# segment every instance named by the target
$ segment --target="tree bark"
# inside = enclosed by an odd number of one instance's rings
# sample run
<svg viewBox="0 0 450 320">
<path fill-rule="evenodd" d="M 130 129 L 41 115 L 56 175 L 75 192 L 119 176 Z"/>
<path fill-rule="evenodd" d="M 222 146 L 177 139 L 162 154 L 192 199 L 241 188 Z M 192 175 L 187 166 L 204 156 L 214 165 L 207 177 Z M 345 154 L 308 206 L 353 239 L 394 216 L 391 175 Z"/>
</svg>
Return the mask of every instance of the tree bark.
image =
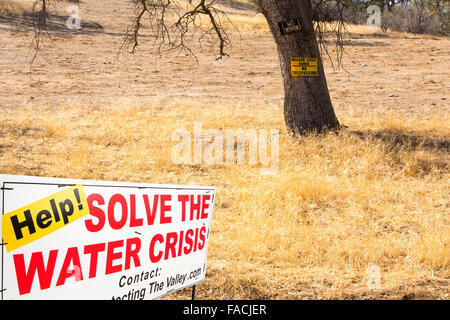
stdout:
<svg viewBox="0 0 450 320">
<path fill-rule="evenodd" d="M 267 21 L 271 31 L 277 45 L 285 91 L 284 112 L 285 121 L 288 129 L 294 135 L 317 131 L 321 132 L 327 129 L 333 129 L 339 126 L 330 98 L 312 20 L 312 12 L 310 0 L 259 0 L 261 10 Z M 291 61 L 293 57 L 317 58 L 318 76 L 312 76 L 292 77 L 291 72 Z M 278 23 L 296 20 L 300 19 L 301 30 L 283 34 Z"/>
</svg>

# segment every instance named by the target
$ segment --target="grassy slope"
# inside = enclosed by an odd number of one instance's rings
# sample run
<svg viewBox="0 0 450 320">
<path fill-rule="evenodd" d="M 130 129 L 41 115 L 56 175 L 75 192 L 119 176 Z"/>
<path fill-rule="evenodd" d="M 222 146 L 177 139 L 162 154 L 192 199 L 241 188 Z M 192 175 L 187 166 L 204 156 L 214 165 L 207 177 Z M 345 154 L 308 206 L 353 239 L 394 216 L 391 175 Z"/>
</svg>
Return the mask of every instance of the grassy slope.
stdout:
<svg viewBox="0 0 450 320">
<path fill-rule="evenodd" d="M 207 279 L 197 288 L 198 297 L 218 299 L 301 298 L 391 298 L 416 297 L 449 299 L 449 171 L 448 72 L 450 40 L 393 33 L 381 34 L 363 27 L 351 27 L 344 62 L 347 71 L 335 71 L 325 62 L 331 95 L 340 121 L 349 128 L 337 134 L 310 136 L 294 141 L 286 134 L 282 113 L 282 87 L 275 48 L 262 17 L 233 13 L 232 17 L 241 30 L 240 37 L 231 31 L 234 45 L 232 57 L 222 62 L 215 61 L 207 49 L 198 50 L 199 66 L 194 65 L 187 57 L 164 56 L 160 60 L 151 55 L 152 43 L 144 42 L 136 56 L 116 55 L 128 20 L 115 11 L 125 12 L 127 5 L 101 1 L 101 5 L 83 3 L 81 16 L 104 25 L 103 32 L 70 33 L 46 41 L 30 76 L 27 62 L 30 34 L 24 33 L 19 41 L 14 25 L 0 24 L 2 74 L 0 90 L 2 117 L 0 125 L 0 169 L 2 173 L 161 183 L 216 185 L 218 190 L 209 250 Z M 201 121 L 204 129 L 280 129 L 280 171 L 274 176 L 261 176 L 261 165 L 176 165 L 171 162 L 172 132 L 181 127 L 193 132 L 194 121 Z M 381 268 L 381 290 L 368 290 L 366 270 L 371 263 Z M 179 292 L 167 298 L 188 298 L 188 292 Z"/>
</svg>

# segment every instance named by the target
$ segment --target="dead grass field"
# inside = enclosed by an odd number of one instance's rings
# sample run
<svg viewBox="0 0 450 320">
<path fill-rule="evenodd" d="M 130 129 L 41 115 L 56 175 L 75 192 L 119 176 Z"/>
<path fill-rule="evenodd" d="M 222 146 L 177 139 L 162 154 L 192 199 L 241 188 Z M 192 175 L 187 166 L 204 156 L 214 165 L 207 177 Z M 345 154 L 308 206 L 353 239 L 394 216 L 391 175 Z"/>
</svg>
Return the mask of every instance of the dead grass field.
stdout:
<svg viewBox="0 0 450 320">
<path fill-rule="evenodd" d="M 360 26 L 350 26 L 345 49 L 344 70 L 333 70 L 329 61 L 325 60 L 328 85 L 337 116 L 346 129 L 337 134 L 313 135 L 294 140 L 286 133 L 283 117 L 283 90 L 276 49 L 262 17 L 236 8 L 228 9 L 241 34 L 230 30 L 233 46 L 232 56 L 217 62 L 207 46 L 202 49 L 194 42 L 198 66 L 190 57 L 171 54 L 155 57 L 149 29 L 136 55 L 118 52 L 128 25 L 131 5 L 127 2 L 98 0 L 81 2 L 82 31 L 66 30 L 62 19 L 52 28 L 52 40 L 47 39 L 30 72 L 30 46 L 32 34 L 17 17 L 0 16 L 0 173 L 156 183 L 212 185 L 218 187 L 209 247 L 207 278 L 197 288 L 197 299 L 448 299 L 450 276 L 449 159 L 450 39 L 395 33 L 383 33 Z M 201 121 L 204 129 L 280 129 L 280 167 L 277 175 L 265 176 L 260 174 L 261 165 L 176 165 L 171 161 L 172 133 L 182 127 L 192 132 L 194 121 Z M 368 290 L 366 269 L 372 264 L 379 266 L 381 271 L 381 289 Z M 189 298 L 190 291 L 180 291 L 165 298 Z M 63 16 L 65 3 L 57 6 Z"/>
</svg>

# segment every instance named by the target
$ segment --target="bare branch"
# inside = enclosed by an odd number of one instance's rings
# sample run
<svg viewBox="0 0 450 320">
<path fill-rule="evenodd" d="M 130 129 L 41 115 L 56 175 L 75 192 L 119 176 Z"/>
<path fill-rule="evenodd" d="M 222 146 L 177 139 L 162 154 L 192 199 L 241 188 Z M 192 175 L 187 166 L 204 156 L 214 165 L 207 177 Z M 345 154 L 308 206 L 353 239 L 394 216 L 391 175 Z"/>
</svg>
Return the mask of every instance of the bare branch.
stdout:
<svg viewBox="0 0 450 320">
<path fill-rule="evenodd" d="M 186 37 L 190 35 L 195 34 L 197 30 L 204 29 L 204 34 L 200 36 L 199 41 L 206 35 L 214 34 L 213 39 L 217 39 L 218 43 L 218 59 L 229 55 L 227 48 L 231 47 L 231 42 L 221 22 L 221 17 L 228 18 L 225 12 L 220 8 L 217 0 L 190 0 L 185 8 L 182 7 L 182 2 L 173 0 L 139 0 L 135 2 L 136 16 L 131 30 L 129 30 L 122 46 L 129 48 L 130 53 L 134 53 L 139 44 L 139 39 L 144 17 L 148 17 L 148 22 L 152 30 L 152 33 L 158 43 L 157 48 L 158 55 L 166 51 L 181 50 L 186 52 L 190 55 L 195 56 L 192 50 L 186 43 Z M 198 21 L 201 16 L 207 17 L 209 27 L 205 29 L 201 27 Z"/>
</svg>

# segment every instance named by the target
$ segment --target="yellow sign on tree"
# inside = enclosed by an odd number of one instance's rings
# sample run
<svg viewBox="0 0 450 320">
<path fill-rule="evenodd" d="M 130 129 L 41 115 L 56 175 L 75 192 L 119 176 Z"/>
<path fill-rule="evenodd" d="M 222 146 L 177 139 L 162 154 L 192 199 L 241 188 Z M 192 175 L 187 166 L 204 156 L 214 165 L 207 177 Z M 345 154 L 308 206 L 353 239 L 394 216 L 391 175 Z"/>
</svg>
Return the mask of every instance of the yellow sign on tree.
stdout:
<svg viewBox="0 0 450 320">
<path fill-rule="evenodd" d="M 317 58 L 310 58 L 294 57 L 292 58 L 291 59 L 291 73 L 292 77 L 317 76 L 318 76 L 318 71 Z"/>
</svg>

